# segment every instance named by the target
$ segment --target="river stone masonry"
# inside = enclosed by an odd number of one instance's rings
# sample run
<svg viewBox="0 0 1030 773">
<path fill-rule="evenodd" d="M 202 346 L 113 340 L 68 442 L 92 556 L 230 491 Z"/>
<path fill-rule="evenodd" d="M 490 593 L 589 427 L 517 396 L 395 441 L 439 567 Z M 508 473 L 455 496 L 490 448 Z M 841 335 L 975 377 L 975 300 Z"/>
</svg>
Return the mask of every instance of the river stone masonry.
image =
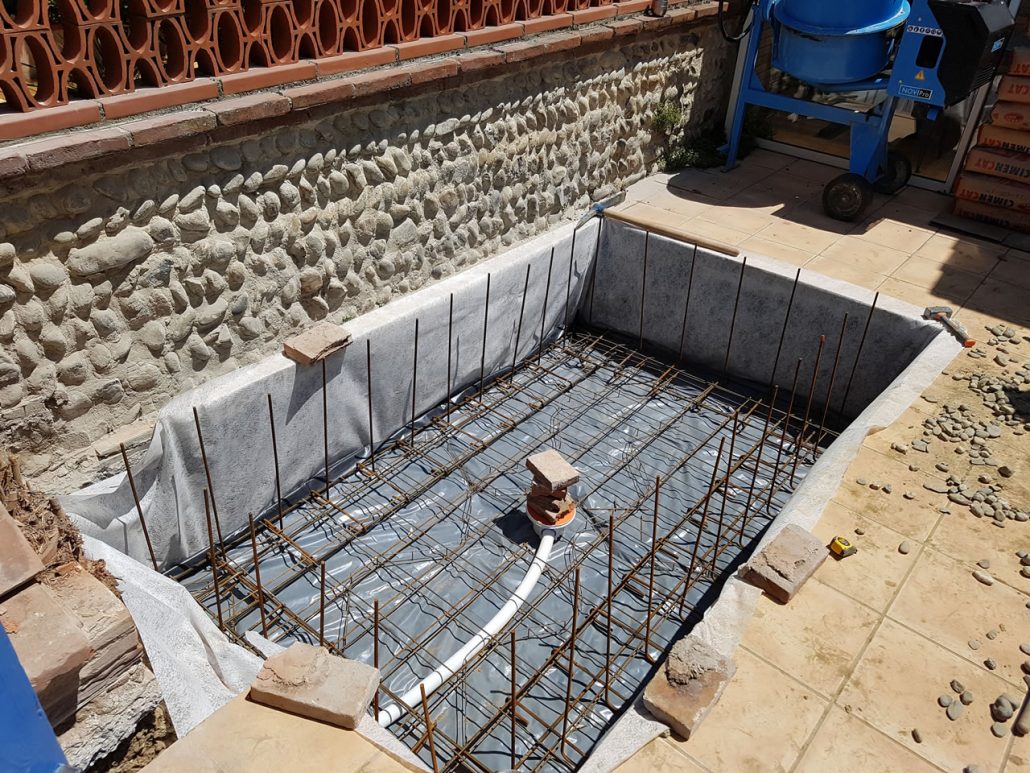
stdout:
<svg viewBox="0 0 1030 773">
<path fill-rule="evenodd" d="M 721 119 L 733 60 L 711 23 L 690 32 L 607 43 L 604 50 L 569 52 L 566 58 L 530 63 L 476 83 L 435 89 L 374 105 L 344 108 L 330 117 L 299 126 L 266 122 L 260 134 L 238 133 L 235 141 L 155 155 L 131 151 L 79 169 L 63 169 L 0 197 L 0 441 L 25 455 L 25 470 L 58 492 L 106 474 L 89 446 L 104 434 L 156 410 L 171 397 L 280 348 L 278 342 L 319 320 L 341 323 L 585 212 L 588 205 L 659 169 L 660 137 L 651 130 L 651 114 L 660 101 L 676 102 L 684 111 L 689 132 Z"/>
</svg>

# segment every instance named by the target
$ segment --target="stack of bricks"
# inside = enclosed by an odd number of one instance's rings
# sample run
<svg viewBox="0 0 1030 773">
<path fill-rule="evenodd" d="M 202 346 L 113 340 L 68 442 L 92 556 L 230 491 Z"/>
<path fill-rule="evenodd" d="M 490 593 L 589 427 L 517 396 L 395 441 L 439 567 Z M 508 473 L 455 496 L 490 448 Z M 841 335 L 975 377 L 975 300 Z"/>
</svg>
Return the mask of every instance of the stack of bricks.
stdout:
<svg viewBox="0 0 1030 773">
<path fill-rule="evenodd" d="M 573 467 L 555 450 L 550 449 L 527 458 L 526 465 L 533 475 L 533 483 L 527 494 L 527 509 L 530 516 L 539 522 L 548 525 L 560 524 L 566 522 L 575 514 L 575 503 L 568 494 L 568 487 L 579 481 L 579 472 Z"/>
</svg>

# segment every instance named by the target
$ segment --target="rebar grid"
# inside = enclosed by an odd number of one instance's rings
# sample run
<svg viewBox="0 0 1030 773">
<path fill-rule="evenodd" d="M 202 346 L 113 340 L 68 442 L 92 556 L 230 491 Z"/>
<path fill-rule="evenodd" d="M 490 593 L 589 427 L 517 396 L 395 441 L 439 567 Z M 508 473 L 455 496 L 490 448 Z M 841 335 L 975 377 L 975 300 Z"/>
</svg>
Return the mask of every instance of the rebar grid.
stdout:
<svg viewBox="0 0 1030 773">
<path fill-rule="evenodd" d="M 792 416 L 796 378 L 787 411 L 775 399 L 754 399 L 591 331 L 580 331 L 546 347 L 502 377 L 410 425 L 410 431 L 375 451 L 374 457 L 289 508 L 277 501 L 252 537 L 248 531 L 211 544 L 209 565 L 184 571 L 180 578 L 235 638 L 259 627 L 271 638 L 321 642 L 334 653 L 380 663 L 383 679 L 377 706 L 405 692 L 407 672 L 429 672 L 479 627 L 471 606 L 485 594 L 501 604 L 509 592 L 498 584 L 533 558 L 534 542 L 506 542 L 503 554 L 487 568 L 467 558 L 498 530 L 497 521 L 470 522 L 473 497 L 497 497 L 498 513 L 519 511 L 525 493 L 511 479 L 524 478 L 523 459 L 541 447 L 558 444 L 569 461 L 595 467 L 592 456 L 607 450 L 620 454 L 599 479 L 586 476 L 576 494 L 587 526 L 570 543 L 564 561 L 551 561 L 544 591 L 538 590 L 507 628 L 420 706 L 411 706 L 393 730 L 423 756 L 430 740 L 443 769 L 575 769 L 612 718 L 631 700 L 646 674 L 706 594 L 776 513 L 794 481 L 832 432 L 809 418 Z M 685 513 L 662 512 L 657 489 L 691 488 L 681 475 L 689 466 L 707 479 Z M 403 518 L 412 505 L 421 508 L 418 522 L 384 550 L 364 545 L 360 538 Z M 521 639 L 550 649 L 541 666 L 506 652 L 511 632 L 534 632 Z M 581 573 L 606 577 L 607 594 L 595 595 L 568 587 Z M 349 547 L 364 563 L 341 579 L 333 577 L 333 560 Z M 639 530 L 639 555 L 624 548 L 614 558 L 607 550 L 617 533 Z M 434 544 L 433 528 L 458 521 L 463 526 L 457 545 Z M 405 554 L 419 547 L 433 556 L 425 571 L 405 571 Z M 497 674 L 496 683 L 517 685 L 514 694 L 483 688 L 476 673 Z M 437 584 L 464 582 L 465 592 L 445 605 Z M 634 399 L 619 416 L 604 413 L 610 400 L 630 394 Z M 305 583 L 312 587 L 311 599 L 299 605 L 283 598 Z M 424 626 L 413 632 L 405 619 L 412 607 L 426 609 Z M 548 595 L 567 603 L 568 616 L 541 608 Z M 561 419 L 540 427 L 540 415 L 555 407 Z M 363 591 L 386 574 L 389 580 L 373 597 Z M 439 494 L 459 477 L 463 486 L 452 496 Z M 703 432 L 687 416 L 699 416 L 712 427 Z M 394 642 L 382 660 L 378 656 L 381 642 Z M 336 635 L 326 634 L 327 609 Z"/>
</svg>

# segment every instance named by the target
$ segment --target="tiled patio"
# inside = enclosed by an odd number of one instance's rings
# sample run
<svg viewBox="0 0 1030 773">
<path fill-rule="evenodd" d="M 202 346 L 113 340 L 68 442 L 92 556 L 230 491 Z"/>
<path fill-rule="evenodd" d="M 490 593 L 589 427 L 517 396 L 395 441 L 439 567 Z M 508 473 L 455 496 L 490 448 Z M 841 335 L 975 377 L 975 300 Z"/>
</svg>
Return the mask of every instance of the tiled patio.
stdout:
<svg viewBox="0 0 1030 773">
<path fill-rule="evenodd" d="M 973 360 L 965 351 L 893 425 L 868 437 L 814 531 L 827 542 L 840 533 L 857 543 L 859 553 L 842 561 L 828 560 L 789 606 L 762 597 L 737 655 L 737 672 L 716 707 L 689 741 L 657 739 L 619 769 L 622 773 L 675 770 L 742 771 L 1021 771 L 1030 770 L 1030 738 L 994 737 L 989 706 L 1001 694 L 1024 696 L 1021 643 L 1030 643 L 1030 579 L 1021 576 L 1017 551 L 1030 549 L 1030 524 L 1010 521 L 1002 529 L 956 505 L 945 515 L 946 495 L 929 492 L 921 484 L 954 475 L 972 483 L 991 467 L 973 466 L 949 444 L 931 440 L 928 454 L 891 449 L 921 436 L 923 420 L 945 404 L 969 404 L 978 420 L 993 418 L 981 397 L 951 375 L 973 371 L 1012 374 L 1030 352 L 1030 281 L 1030 254 L 936 229 L 930 222 L 950 201 L 943 196 L 908 188 L 894 197 L 878 196 L 862 223 L 842 224 L 821 213 L 821 185 L 840 170 L 759 150 L 729 174 L 716 170 L 654 176 L 635 185 L 622 209 L 639 218 L 835 277 L 918 305 L 950 305 L 980 342 L 990 337 L 984 326 L 1003 322 L 1019 333 L 1004 367 L 995 362 L 995 347 L 980 343 L 988 357 Z M 1030 435 L 1006 426 L 992 445 L 997 460 L 1015 470 L 1003 493 L 1015 507 L 1030 510 Z M 936 701 L 957 678 L 975 697 L 959 719 L 951 722 Z M 971 576 L 981 559 L 988 559 L 995 584 L 986 587 Z M 858 478 L 893 483 L 891 495 L 857 484 Z M 903 541 L 911 543 L 907 555 L 898 550 Z"/>
</svg>

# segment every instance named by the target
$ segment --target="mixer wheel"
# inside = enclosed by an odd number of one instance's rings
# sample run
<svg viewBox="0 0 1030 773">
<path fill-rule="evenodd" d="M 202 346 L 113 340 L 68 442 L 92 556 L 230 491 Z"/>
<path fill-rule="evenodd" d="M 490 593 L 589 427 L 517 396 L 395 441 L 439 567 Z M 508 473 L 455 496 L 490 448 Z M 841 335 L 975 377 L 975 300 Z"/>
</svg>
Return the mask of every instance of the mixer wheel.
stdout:
<svg viewBox="0 0 1030 773">
<path fill-rule="evenodd" d="M 822 197 L 824 210 L 833 218 L 848 222 L 857 220 L 870 202 L 873 194 L 873 187 L 862 175 L 847 173 L 834 178 L 825 186 Z"/>
<path fill-rule="evenodd" d="M 892 194 L 897 192 L 907 184 L 912 174 L 912 166 L 910 161 L 902 154 L 891 151 L 887 152 L 886 168 L 883 174 L 872 186 L 877 193 Z"/>
</svg>

